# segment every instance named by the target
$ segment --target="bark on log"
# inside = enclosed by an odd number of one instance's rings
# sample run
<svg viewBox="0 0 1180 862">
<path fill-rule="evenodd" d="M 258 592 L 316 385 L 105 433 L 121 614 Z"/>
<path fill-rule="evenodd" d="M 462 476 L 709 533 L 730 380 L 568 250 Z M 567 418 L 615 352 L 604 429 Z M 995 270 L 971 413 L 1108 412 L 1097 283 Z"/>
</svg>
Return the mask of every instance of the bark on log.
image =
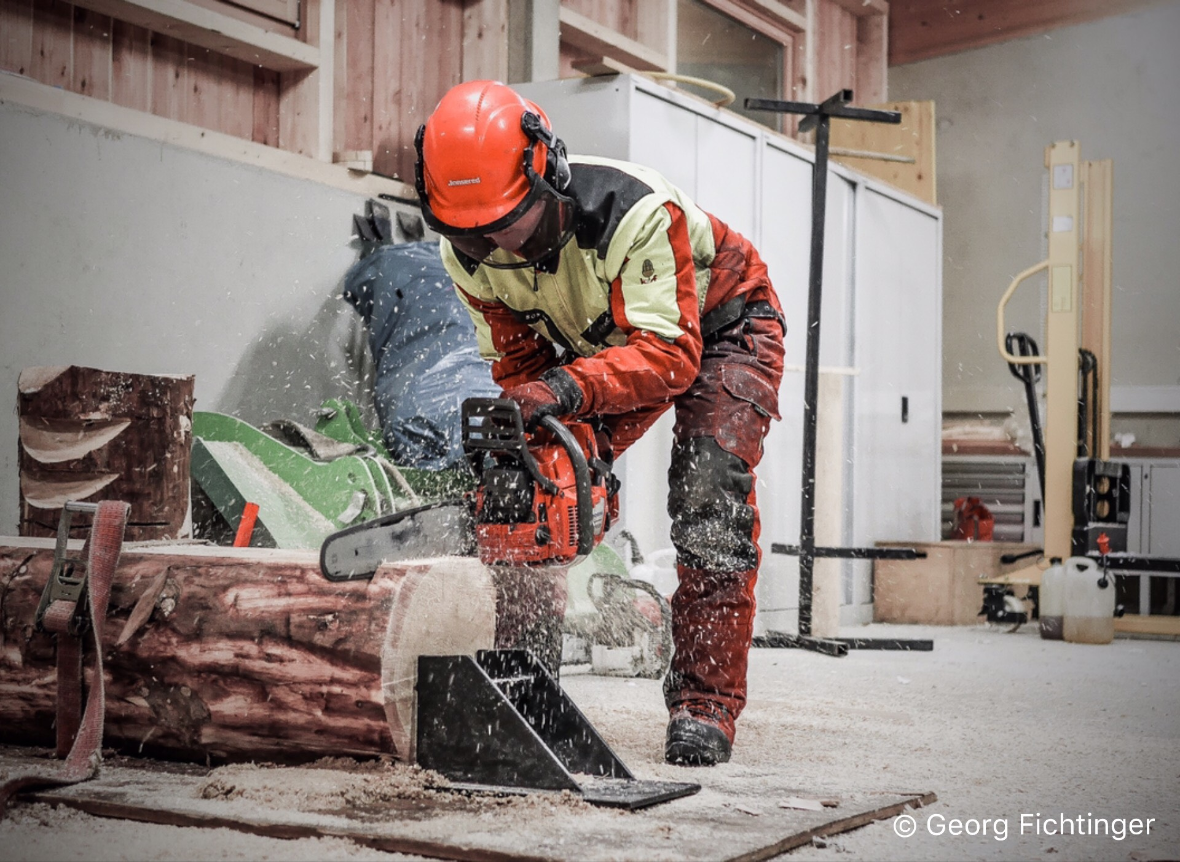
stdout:
<svg viewBox="0 0 1180 862">
<path fill-rule="evenodd" d="M 491 573 L 475 559 L 450 557 L 382 567 L 371 581 L 332 583 L 322 577 L 315 552 L 171 545 L 125 549 L 115 575 L 104 644 L 107 696 L 105 745 L 130 753 L 200 761 L 266 760 L 297 763 L 326 756 L 390 754 L 403 759 L 411 758 L 413 675 L 418 653 L 467 653 L 494 646 L 496 590 Z M 53 637 L 34 631 L 34 615 L 54 558 L 50 539 L 0 539 L 0 743 L 52 745 L 56 689 Z"/>
<path fill-rule="evenodd" d="M 54 537 L 64 501 L 126 500 L 131 506 L 126 536 L 131 541 L 186 538 L 191 532 L 189 512 L 189 479 L 194 378 L 190 376 L 133 374 L 73 366 L 24 368 L 18 382 L 21 535 Z M 73 524 L 81 529 L 89 525 L 89 516 L 78 516 Z"/>
</svg>

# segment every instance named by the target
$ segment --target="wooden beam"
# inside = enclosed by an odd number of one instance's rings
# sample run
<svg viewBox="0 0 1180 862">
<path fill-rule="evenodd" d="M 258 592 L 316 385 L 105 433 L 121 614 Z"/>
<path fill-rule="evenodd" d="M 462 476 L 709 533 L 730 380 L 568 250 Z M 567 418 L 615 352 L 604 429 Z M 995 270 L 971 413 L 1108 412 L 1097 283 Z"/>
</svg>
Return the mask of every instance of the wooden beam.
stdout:
<svg viewBox="0 0 1180 862">
<path fill-rule="evenodd" d="M 73 0 L 74 4 L 185 42 L 276 71 L 313 70 L 320 64 L 320 52 L 316 47 L 277 33 L 273 33 L 183 0 Z"/>
<path fill-rule="evenodd" d="M 295 178 L 313 181 L 354 193 L 374 197 L 383 194 L 402 199 L 416 200 L 416 193 L 411 185 L 370 174 L 360 174 L 342 167 L 225 134 L 106 102 L 102 102 L 15 75 L 0 75 L 0 103 L 9 101 L 37 110 L 53 113 L 120 132 L 174 145 L 220 158 L 251 165 Z"/>
<path fill-rule="evenodd" d="M 304 32 L 309 44 L 317 49 L 322 65 L 310 70 L 299 70 L 283 73 L 280 83 L 280 116 L 279 145 L 283 149 L 328 162 L 332 159 L 335 29 L 335 0 L 304 0 Z"/>
<path fill-rule="evenodd" d="M 832 1 L 858 17 L 888 16 L 890 8 L 887 0 L 834 0 Z"/>
<path fill-rule="evenodd" d="M 466 0 L 463 10 L 461 74 L 463 80 L 488 79 L 504 81 L 507 77 L 509 64 L 508 15 L 508 0 Z"/>
<path fill-rule="evenodd" d="M 587 55 L 612 59 L 639 71 L 668 71 L 668 61 L 666 55 L 626 37 L 600 24 L 563 6 L 559 15 L 561 41 Z"/>
<path fill-rule="evenodd" d="M 857 43 L 855 99 L 857 103 L 865 104 L 885 102 L 888 97 L 887 88 L 888 44 L 888 18 L 881 15 L 872 15 L 858 18 L 856 23 Z"/>
<path fill-rule="evenodd" d="M 1180 638 L 1180 617 L 1155 615 L 1149 616 L 1128 614 L 1120 618 L 1115 619 L 1115 632 L 1143 634 L 1168 635 Z"/>
<path fill-rule="evenodd" d="M 1099 161 L 1084 161 L 1082 171 L 1084 219 L 1082 249 L 1082 347 L 1091 351 L 1097 359 L 1098 404 L 1092 405 L 1098 416 L 1097 439 L 1092 441 L 1091 457 L 1110 459 L 1111 429 L 1111 333 L 1113 201 L 1113 161 L 1107 159 Z"/>
<path fill-rule="evenodd" d="M 1021 0 L 893 0 L 889 16 L 890 38 L 890 65 L 904 64 L 980 47 L 1019 37 L 1032 35 L 1109 16 L 1125 14 L 1158 1 L 1153 0 Z"/>
<path fill-rule="evenodd" d="M 790 30 L 801 33 L 807 26 L 806 16 L 794 10 L 785 4 L 776 0 L 751 0 L 746 5 L 765 18 Z M 880 2 L 880 0 L 870 0 L 870 2 Z"/>
</svg>

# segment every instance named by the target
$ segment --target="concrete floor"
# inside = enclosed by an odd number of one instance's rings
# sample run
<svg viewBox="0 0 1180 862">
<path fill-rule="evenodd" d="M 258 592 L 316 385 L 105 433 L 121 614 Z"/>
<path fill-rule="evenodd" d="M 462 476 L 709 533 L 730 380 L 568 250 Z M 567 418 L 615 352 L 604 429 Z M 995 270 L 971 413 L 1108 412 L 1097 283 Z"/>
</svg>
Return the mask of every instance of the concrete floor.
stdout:
<svg viewBox="0 0 1180 862">
<path fill-rule="evenodd" d="M 778 764 L 808 791 L 891 790 L 935 791 L 939 802 L 914 814 L 915 835 L 904 839 L 895 832 L 896 821 L 881 822 L 834 838 L 827 848 L 807 847 L 788 854 L 793 859 L 949 860 L 953 859 L 1180 859 L 1180 642 L 1120 639 L 1106 647 L 1042 641 L 1032 626 L 1010 633 L 985 626 L 951 628 L 877 625 L 847 631 L 846 635 L 934 638 L 935 650 L 929 653 L 855 651 L 841 660 L 796 650 L 754 650 L 751 657 L 749 705 L 739 722 L 734 764 Z M 659 728 L 627 731 L 617 708 L 604 707 L 610 689 L 655 687 L 644 681 L 623 682 L 570 674 L 564 683 L 634 770 L 658 745 Z M 1148 835 L 1112 837 L 1045 835 L 1044 821 L 1078 817 L 1154 819 Z M 978 831 L 989 818 L 987 835 L 949 834 L 955 818 L 963 830 Z M 1034 834 L 1039 813 L 1043 834 Z"/>
<path fill-rule="evenodd" d="M 808 846 L 788 854 L 791 859 L 939 860 L 982 859 L 1154 860 L 1180 859 L 1180 642 L 1120 639 L 1108 647 L 1042 641 L 1030 626 L 1013 634 L 985 627 L 937 628 L 874 625 L 845 633 L 863 636 L 933 637 L 932 653 L 855 652 L 840 660 L 794 650 L 755 650 L 751 656 L 749 706 L 739 722 L 734 762 L 711 770 L 684 770 L 661 763 L 664 720 L 659 681 L 598 677 L 567 667 L 562 684 L 633 771 L 640 777 L 679 777 L 719 786 L 754 767 L 781 769 L 803 793 L 839 794 L 859 790 L 936 792 L 939 802 L 914 814 L 914 836 L 898 837 L 899 817 L 831 838 L 827 847 Z M 279 840 L 209 829 L 197 830 L 97 819 L 75 812 L 22 804 L 0 826 L 0 859 L 401 859 L 334 839 Z M 1149 836 L 1044 835 L 1044 823 L 1080 817 L 1152 821 Z M 956 819 L 964 830 L 978 831 L 987 820 L 987 835 L 950 834 Z M 1034 833 L 1038 814 L 1043 834 Z"/>
</svg>

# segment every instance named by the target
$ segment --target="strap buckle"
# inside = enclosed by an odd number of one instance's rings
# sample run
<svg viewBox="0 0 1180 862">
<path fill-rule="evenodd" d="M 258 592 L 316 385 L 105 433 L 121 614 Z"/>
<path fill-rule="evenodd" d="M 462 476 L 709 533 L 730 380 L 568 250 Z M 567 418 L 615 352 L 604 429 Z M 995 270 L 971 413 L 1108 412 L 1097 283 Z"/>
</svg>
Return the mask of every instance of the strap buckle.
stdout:
<svg viewBox="0 0 1180 862">
<path fill-rule="evenodd" d="M 53 632 L 51 628 L 46 628 L 46 615 L 55 603 L 64 602 L 73 605 L 74 611 L 66 627 L 67 634 L 79 638 L 89 627 L 87 580 L 87 565 L 84 548 L 83 555 L 72 557 L 68 555 L 68 543 L 72 513 L 88 513 L 95 516 L 99 507 L 95 504 L 67 501 L 63 507 L 59 523 L 52 570 L 40 600 L 35 617 L 35 630 L 41 632 Z"/>
</svg>

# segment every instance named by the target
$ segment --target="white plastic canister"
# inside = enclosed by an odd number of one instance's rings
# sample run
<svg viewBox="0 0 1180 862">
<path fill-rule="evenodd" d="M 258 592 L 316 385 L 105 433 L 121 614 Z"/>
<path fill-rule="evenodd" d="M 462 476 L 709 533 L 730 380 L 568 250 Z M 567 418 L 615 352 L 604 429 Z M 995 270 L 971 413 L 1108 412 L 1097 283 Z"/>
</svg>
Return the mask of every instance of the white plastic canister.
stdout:
<svg viewBox="0 0 1180 862">
<path fill-rule="evenodd" d="M 1116 606 L 1114 576 L 1103 572 L 1095 561 L 1084 557 L 1072 557 L 1066 560 L 1064 582 L 1063 635 L 1066 642 L 1103 644 L 1112 642 L 1114 635 L 1114 615 Z"/>
<path fill-rule="evenodd" d="M 1059 640 L 1063 638 L 1063 625 L 1065 590 L 1065 566 L 1059 558 L 1054 558 L 1054 562 L 1043 572 L 1038 593 L 1038 608 L 1040 632 L 1041 638 Z"/>
</svg>

